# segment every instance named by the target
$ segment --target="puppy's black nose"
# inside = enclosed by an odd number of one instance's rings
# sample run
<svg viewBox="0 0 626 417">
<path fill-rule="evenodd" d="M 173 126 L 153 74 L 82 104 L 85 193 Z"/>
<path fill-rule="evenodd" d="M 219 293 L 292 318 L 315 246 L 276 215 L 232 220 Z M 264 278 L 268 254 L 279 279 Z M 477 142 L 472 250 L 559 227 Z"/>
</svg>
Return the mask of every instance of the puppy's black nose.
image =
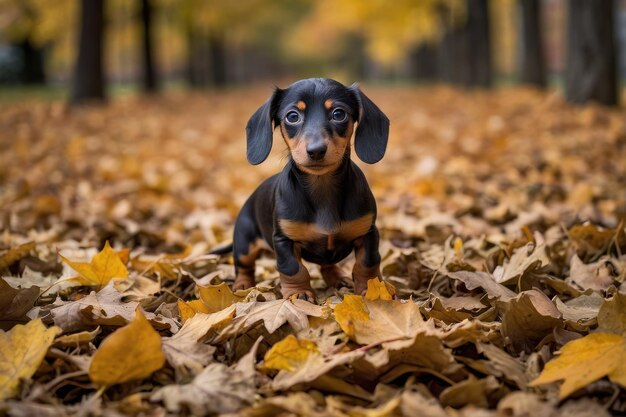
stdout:
<svg viewBox="0 0 626 417">
<path fill-rule="evenodd" d="M 312 160 L 317 161 L 321 160 L 324 157 L 327 150 L 327 146 L 325 143 L 321 142 L 315 142 L 317 143 L 308 144 L 306 149 L 309 156 Z"/>
</svg>

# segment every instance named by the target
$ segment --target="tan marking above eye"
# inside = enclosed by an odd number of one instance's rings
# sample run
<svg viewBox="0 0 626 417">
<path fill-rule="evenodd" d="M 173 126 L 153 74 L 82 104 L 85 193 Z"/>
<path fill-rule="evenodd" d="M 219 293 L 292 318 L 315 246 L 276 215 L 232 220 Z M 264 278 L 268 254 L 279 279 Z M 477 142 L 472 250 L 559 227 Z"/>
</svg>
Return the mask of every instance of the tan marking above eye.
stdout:
<svg viewBox="0 0 626 417">
<path fill-rule="evenodd" d="M 297 102 L 296 105 L 297 108 L 302 111 L 306 109 L 306 103 L 303 101 L 301 100 Z"/>
<path fill-rule="evenodd" d="M 333 100 L 329 99 L 327 99 L 326 101 L 325 99 L 324 105 L 327 110 L 330 110 L 332 108 L 333 104 Z"/>
<path fill-rule="evenodd" d="M 373 223 L 374 215 L 370 213 L 356 219 L 342 222 L 331 229 L 325 229 L 313 223 L 294 221 L 283 219 L 279 219 L 279 225 L 284 234 L 289 238 L 295 241 L 311 241 L 326 237 L 330 247 L 334 245 L 335 237 L 347 241 L 353 240 L 366 234 L 370 229 Z M 330 238 L 331 234 L 335 236 Z"/>
</svg>

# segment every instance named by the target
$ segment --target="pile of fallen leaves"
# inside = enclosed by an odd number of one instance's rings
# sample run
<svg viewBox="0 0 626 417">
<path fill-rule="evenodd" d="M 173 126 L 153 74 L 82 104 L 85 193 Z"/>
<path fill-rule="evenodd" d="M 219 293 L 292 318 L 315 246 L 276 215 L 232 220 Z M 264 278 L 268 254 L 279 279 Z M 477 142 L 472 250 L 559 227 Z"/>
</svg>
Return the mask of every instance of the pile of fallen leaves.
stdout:
<svg viewBox="0 0 626 417">
<path fill-rule="evenodd" d="M 248 117 L 270 94 L 269 88 L 203 94 L 171 93 L 161 97 L 117 99 L 106 106 L 69 110 L 61 103 L 24 102 L 0 108 L 0 326 L 0 413 L 15 416 L 211 415 L 215 414 L 325 416 L 598 416 L 626 412 L 626 141 L 625 113 L 591 105 L 574 108 L 558 96 L 520 89 L 503 89 L 491 92 L 462 92 L 434 86 L 426 89 L 364 89 L 393 121 L 388 153 L 381 163 L 364 168 L 378 202 L 384 282 L 371 280 L 365 297 L 326 288 L 314 264 L 310 269 L 319 304 L 280 299 L 274 259 L 264 258 L 257 263 L 257 287 L 232 293 L 233 268 L 231 259 L 207 254 L 209 250 L 231 239 L 233 222 L 239 208 L 258 183 L 281 168 L 286 154 L 278 137 L 271 160 L 256 168 L 246 164 L 244 127 Z M 348 273 L 353 259 L 341 263 Z"/>
</svg>

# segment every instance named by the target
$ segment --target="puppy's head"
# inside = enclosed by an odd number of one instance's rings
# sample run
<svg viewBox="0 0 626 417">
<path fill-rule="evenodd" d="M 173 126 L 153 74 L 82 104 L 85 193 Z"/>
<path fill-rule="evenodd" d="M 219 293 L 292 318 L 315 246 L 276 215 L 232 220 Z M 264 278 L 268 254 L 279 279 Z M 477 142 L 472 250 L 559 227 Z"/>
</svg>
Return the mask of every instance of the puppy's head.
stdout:
<svg viewBox="0 0 626 417">
<path fill-rule="evenodd" d="M 377 163 L 384 155 L 388 138 L 389 120 L 375 104 L 354 85 L 347 87 L 334 80 L 317 78 L 298 81 L 285 89 L 276 89 L 270 99 L 254 113 L 247 124 L 247 158 L 251 164 L 259 164 L 267 158 L 271 149 L 273 128 L 280 127 L 282 135 L 291 153 L 292 159 L 302 171 L 315 175 L 322 175 L 335 170 L 347 155 L 353 130 L 356 122 L 355 147 L 358 157 L 366 163 Z"/>
</svg>

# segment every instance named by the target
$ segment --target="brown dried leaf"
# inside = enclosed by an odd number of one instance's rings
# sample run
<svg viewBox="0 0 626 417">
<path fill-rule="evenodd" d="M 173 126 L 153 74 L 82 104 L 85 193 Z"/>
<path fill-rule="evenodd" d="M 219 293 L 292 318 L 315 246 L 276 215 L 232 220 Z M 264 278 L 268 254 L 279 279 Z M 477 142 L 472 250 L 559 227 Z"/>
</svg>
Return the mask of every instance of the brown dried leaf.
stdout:
<svg viewBox="0 0 626 417">
<path fill-rule="evenodd" d="M 515 299 L 510 300 L 506 307 L 502 322 L 501 332 L 507 344 L 512 344 L 517 350 L 529 349 L 533 349 L 539 341 L 548 334 L 556 327 L 563 327 L 562 315 L 552 302 L 542 292 L 535 290 L 521 292 Z"/>
</svg>

